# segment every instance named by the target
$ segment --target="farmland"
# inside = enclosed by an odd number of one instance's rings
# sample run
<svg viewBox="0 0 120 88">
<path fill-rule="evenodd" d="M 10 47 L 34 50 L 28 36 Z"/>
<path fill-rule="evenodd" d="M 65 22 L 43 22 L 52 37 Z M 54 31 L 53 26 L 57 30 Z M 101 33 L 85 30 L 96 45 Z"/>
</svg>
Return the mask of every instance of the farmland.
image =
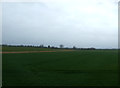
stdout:
<svg viewBox="0 0 120 88">
<path fill-rule="evenodd" d="M 22 47 L 3 47 L 3 52 L 8 52 L 17 51 L 15 52 L 24 51 L 56 51 L 54 52 L 46 52 L 26 53 L 11 53 L 2 54 L 3 74 L 3 86 L 114 86 L 119 85 L 118 82 L 118 51 L 116 50 L 82 50 L 66 51 L 62 51 L 62 49 L 54 49 L 42 48 Z"/>
</svg>

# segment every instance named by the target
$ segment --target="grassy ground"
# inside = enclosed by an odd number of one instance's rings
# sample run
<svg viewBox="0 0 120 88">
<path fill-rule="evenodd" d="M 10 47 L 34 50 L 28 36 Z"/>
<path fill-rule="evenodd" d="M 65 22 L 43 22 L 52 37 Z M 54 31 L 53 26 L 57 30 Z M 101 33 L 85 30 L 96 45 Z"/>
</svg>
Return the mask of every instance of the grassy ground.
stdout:
<svg viewBox="0 0 120 88">
<path fill-rule="evenodd" d="M 78 51 L 58 52 L 50 52 L 34 53 L 14 54 L 3 54 L 3 86 L 50 86 L 113 86 L 118 85 L 118 55 L 117 50 L 76 50 Z M 3 47 L 3 51 L 10 51 L 17 50 L 15 51 L 24 50 L 32 50 L 32 48 L 20 48 L 12 47 L 11 49 L 8 47 Z M 35 48 L 35 49 L 33 47 L 33 50 L 40 50 L 40 49 Z M 46 50 L 47 49 L 42 49 L 42 50 Z"/>
</svg>

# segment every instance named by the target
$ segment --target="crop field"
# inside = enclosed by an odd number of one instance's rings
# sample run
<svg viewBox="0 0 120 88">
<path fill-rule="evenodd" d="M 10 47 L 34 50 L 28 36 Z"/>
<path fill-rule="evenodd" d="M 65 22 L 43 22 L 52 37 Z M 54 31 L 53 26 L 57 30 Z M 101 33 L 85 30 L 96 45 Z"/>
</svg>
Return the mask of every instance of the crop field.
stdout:
<svg viewBox="0 0 120 88">
<path fill-rule="evenodd" d="M 14 52 L 33 51 L 55 51 L 53 52 L 45 52 L 17 53 L 4 53 L 2 54 L 3 74 L 3 86 L 115 86 L 119 85 L 118 64 L 118 51 L 116 50 L 72 50 L 54 49 L 42 48 L 22 47 L 3 47 L 3 52 Z"/>
</svg>

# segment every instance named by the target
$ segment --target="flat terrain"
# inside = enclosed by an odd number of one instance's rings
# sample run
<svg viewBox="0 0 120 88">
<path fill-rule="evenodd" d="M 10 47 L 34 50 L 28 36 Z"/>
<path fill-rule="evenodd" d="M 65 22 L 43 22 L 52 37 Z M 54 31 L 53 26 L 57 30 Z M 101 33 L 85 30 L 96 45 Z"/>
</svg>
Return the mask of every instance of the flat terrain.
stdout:
<svg viewBox="0 0 120 88">
<path fill-rule="evenodd" d="M 24 53 L 3 53 L 3 59 L 2 57 L 3 65 L 3 86 L 114 86 L 118 85 L 118 51 L 116 50 L 81 50 L 67 51 L 60 49 L 52 49 L 42 48 L 22 47 L 3 47 L 3 52 L 9 52 L 38 51 L 56 51 L 54 52 L 44 52 Z"/>
</svg>

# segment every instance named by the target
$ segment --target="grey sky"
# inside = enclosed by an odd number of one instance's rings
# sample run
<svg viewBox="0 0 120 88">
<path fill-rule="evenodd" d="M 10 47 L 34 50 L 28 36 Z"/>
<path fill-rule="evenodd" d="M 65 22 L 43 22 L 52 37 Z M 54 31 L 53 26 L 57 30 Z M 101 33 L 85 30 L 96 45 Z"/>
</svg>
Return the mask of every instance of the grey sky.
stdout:
<svg viewBox="0 0 120 88">
<path fill-rule="evenodd" d="M 3 3 L 2 12 L 2 28 L 3 34 L 2 32 L 3 40 L 3 44 L 26 44 L 41 45 L 39 44 L 58 46 L 62 44 L 67 47 L 73 47 L 71 46 L 81 47 L 85 47 L 106 48 L 117 48 L 118 46 L 118 9 L 117 2 L 114 0 L 63 0 L 51 0 L 51 2 L 49 2 L 42 0 L 44 1 L 33 3 L 34 2 L 28 3 L 29 2 L 25 3 L 26 2 L 20 3 L 11 2 L 7 3 Z"/>
</svg>

